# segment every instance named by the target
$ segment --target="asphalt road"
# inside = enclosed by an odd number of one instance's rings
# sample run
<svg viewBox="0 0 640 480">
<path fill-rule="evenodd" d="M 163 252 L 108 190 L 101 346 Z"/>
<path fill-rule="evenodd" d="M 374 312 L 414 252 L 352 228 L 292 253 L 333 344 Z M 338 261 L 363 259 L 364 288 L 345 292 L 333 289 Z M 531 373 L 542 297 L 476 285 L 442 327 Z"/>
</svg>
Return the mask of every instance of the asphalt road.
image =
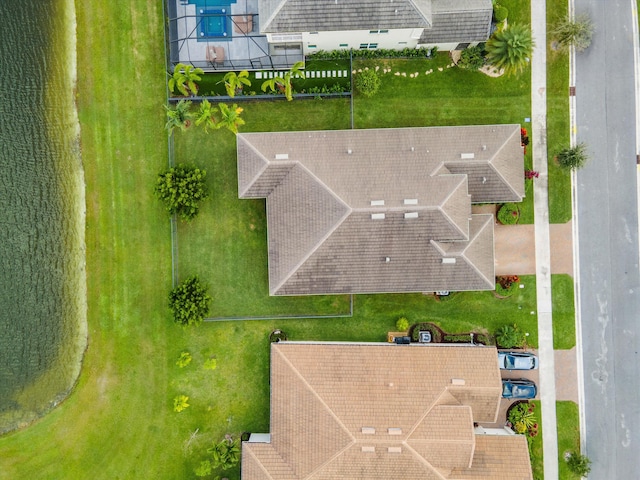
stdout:
<svg viewBox="0 0 640 480">
<path fill-rule="evenodd" d="M 584 417 L 586 425 L 586 453 L 592 460 L 591 479 L 634 479 L 640 476 L 640 304 L 640 287 L 636 158 L 636 95 L 633 22 L 638 21 L 632 14 L 632 0 L 575 0 L 575 13 L 587 13 L 595 24 L 595 32 L 591 48 L 576 57 L 576 113 L 577 141 L 586 143 L 591 156 L 591 162 L 577 173 L 577 201 L 580 309 L 584 383 Z"/>
</svg>

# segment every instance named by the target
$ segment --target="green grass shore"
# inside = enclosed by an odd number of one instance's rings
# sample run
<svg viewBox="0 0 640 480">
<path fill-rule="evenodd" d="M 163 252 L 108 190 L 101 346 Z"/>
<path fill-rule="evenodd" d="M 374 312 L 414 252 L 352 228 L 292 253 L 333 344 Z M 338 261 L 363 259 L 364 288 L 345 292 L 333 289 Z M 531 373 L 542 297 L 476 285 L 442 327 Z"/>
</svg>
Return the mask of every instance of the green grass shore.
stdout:
<svg viewBox="0 0 640 480">
<path fill-rule="evenodd" d="M 165 97 L 162 4 L 159 0 L 114 1 L 108 2 L 77 2 L 78 66 L 77 102 L 82 130 L 82 151 L 87 189 L 87 249 L 89 345 L 77 388 L 62 405 L 27 429 L 0 438 L 0 479 L 76 479 L 193 478 L 193 469 L 206 455 L 206 449 L 226 433 L 267 432 L 269 427 L 268 332 L 280 327 L 295 339 L 381 341 L 400 315 L 423 310 L 425 318 L 414 316 L 409 321 L 436 320 L 450 333 L 465 332 L 481 323 L 490 331 L 507 317 L 531 333 L 530 344 L 537 344 L 535 309 L 535 278 L 525 278 L 526 286 L 518 295 L 503 301 L 496 312 L 485 312 L 481 303 L 492 293 L 459 293 L 440 303 L 425 295 L 356 295 L 353 319 L 283 320 L 208 323 L 193 329 L 181 329 L 171 322 L 166 296 L 171 286 L 171 250 L 168 218 L 151 191 L 154 177 L 167 166 L 167 146 L 162 103 Z M 214 244 L 218 240 L 205 221 L 182 227 L 181 235 L 193 241 L 181 243 L 181 275 L 201 267 L 197 249 L 207 247 L 207 233 Z M 243 302 L 237 286 L 220 284 L 232 272 L 233 264 L 210 279 L 214 301 L 229 307 L 219 313 L 229 315 Z M 269 117 L 269 105 L 262 103 L 246 110 L 247 129 L 271 122 L 281 130 L 300 128 L 300 115 Z M 346 101 L 309 103 L 304 117 L 329 124 L 340 114 L 340 128 L 348 128 Z M 224 206 L 232 193 L 233 171 L 228 169 L 223 177 L 211 171 L 213 186 L 227 183 L 226 198 L 214 197 L 212 205 Z M 219 130 L 219 140 L 200 145 L 210 155 L 231 150 L 233 137 Z M 179 414 L 173 411 L 173 397 L 182 394 L 189 396 L 190 407 Z M 256 202 L 236 200 L 249 219 L 263 208 Z M 192 364 L 182 370 L 174 364 L 184 350 L 193 355 Z M 554 298 L 554 303 L 572 323 L 572 304 Z M 239 256 L 232 241 L 221 239 L 230 255 Z M 204 362 L 215 356 L 217 369 L 203 369 Z M 186 154 L 186 161 L 202 158 L 195 149 Z M 357 121 L 367 127 L 374 120 L 361 116 Z M 249 227 L 248 223 L 226 225 L 228 229 Z M 239 477 L 237 468 L 224 474 L 233 479 Z M 266 251 L 257 242 L 253 247 L 264 257 Z M 214 221 L 215 209 L 202 218 Z M 213 165 L 223 165 L 224 159 L 215 158 Z M 343 303 L 327 306 L 342 311 Z M 566 289 L 571 281 L 558 277 Z M 217 267 L 214 255 L 209 268 Z M 518 115 L 526 115 L 526 103 Z M 249 256 L 246 261 L 264 261 Z"/>
</svg>

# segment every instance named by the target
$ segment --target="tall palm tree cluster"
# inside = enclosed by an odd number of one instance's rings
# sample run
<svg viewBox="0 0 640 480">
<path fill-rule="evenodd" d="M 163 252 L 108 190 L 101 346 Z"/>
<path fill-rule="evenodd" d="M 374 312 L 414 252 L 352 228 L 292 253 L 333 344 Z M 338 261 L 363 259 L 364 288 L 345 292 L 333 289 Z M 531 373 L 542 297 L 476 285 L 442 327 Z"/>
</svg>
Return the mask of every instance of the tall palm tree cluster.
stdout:
<svg viewBox="0 0 640 480">
<path fill-rule="evenodd" d="M 175 128 L 185 131 L 191 124 L 194 119 L 196 125 L 203 125 L 205 130 L 225 128 L 237 135 L 238 127 L 245 124 L 245 120 L 240 117 L 243 109 L 236 104 L 230 106 L 224 103 L 218 103 L 217 107 L 212 105 L 207 99 L 203 99 L 197 111 L 192 111 L 192 101 L 182 99 L 173 108 L 165 106 L 167 113 L 167 121 L 165 127 L 171 134 Z"/>
</svg>

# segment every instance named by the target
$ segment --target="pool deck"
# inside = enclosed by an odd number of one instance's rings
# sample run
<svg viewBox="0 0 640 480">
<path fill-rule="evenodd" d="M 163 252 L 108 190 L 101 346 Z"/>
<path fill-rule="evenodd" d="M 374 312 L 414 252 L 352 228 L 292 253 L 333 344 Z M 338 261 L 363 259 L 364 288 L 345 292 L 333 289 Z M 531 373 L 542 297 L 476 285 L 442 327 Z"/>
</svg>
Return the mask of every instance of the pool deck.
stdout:
<svg viewBox="0 0 640 480">
<path fill-rule="evenodd" d="M 243 69 L 256 70 L 263 70 L 269 68 L 271 63 L 269 59 L 269 47 L 266 36 L 260 34 L 259 29 L 258 0 L 239 0 L 235 3 L 220 5 L 201 6 L 194 4 L 184 4 L 182 0 L 167 0 L 176 3 L 178 40 L 174 47 L 178 49 L 178 61 L 182 63 L 189 63 L 208 71 L 219 70 L 223 71 Z M 224 8 L 229 14 L 227 37 L 218 39 L 214 38 L 203 41 L 198 23 L 200 10 L 220 10 Z"/>
</svg>

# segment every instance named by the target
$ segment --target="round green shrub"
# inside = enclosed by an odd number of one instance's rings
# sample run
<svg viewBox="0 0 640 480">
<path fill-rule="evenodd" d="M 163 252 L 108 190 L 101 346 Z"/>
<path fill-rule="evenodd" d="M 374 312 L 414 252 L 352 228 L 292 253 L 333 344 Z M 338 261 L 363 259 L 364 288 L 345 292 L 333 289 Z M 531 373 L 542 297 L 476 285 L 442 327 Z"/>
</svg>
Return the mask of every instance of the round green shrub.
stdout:
<svg viewBox="0 0 640 480">
<path fill-rule="evenodd" d="M 404 317 L 400 317 L 397 321 L 396 323 L 396 327 L 398 331 L 400 331 L 404 332 L 408 330 L 409 324 L 408 320 Z"/>
<path fill-rule="evenodd" d="M 379 89 L 381 82 L 380 78 L 376 72 L 372 69 L 368 69 L 358 73 L 355 76 L 354 83 L 356 91 L 361 94 L 367 97 L 371 97 L 376 94 Z"/>
<path fill-rule="evenodd" d="M 519 210 L 516 204 L 512 203 L 507 203 L 502 205 L 498 211 L 497 215 L 497 219 L 501 224 L 506 225 L 512 225 L 518 223 L 519 217 Z"/>
<path fill-rule="evenodd" d="M 493 12 L 495 22 L 498 23 L 502 22 L 507 19 L 508 15 L 508 9 L 505 7 L 501 5 L 496 4 L 494 8 L 494 14 Z"/>
</svg>

